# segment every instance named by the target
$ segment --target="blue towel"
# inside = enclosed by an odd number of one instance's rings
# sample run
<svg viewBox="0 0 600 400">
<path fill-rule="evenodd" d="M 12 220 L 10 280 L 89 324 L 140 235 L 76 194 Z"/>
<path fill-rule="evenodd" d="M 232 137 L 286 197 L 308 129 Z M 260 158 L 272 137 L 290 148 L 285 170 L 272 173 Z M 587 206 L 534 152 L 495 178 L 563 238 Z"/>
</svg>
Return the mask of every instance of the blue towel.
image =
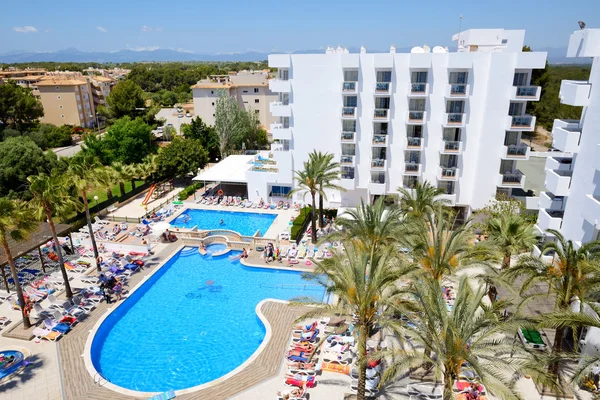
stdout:
<svg viewBox="0 0 600 400">
<path fill-rule="evenodd" d="M 60 323 L 58 324 L 51 329 L 54 331 L 59 332 L 63 334 L 69 331 L 72 328 L 68 325 L 63 323 Z"/>
<path fill-rule="evenodd" d="M 149 400 L 169 400 L 175 398 L 176 396 L 173 390 L 169 390 L 169 391 L 158 394 L 148 399 Z"/>
<path fill-rule="evenodd" d="M 308 358 L 306 358 L 298 356 L 291 356 L 287 358 L 292 361 L 296 361 L 305 363 L 308 362 Z"/>
</svg>

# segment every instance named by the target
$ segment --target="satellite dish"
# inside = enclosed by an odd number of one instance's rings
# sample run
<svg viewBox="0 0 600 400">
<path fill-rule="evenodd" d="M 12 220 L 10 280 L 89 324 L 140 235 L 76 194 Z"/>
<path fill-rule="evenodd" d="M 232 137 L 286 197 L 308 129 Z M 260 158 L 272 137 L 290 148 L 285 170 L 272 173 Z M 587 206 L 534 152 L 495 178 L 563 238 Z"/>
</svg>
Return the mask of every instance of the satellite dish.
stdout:
<svg viewBox="0 0 600 400">
<path fill-rule="evenodd" d="M 578 21 L 578 26 L 579 24 L 580 29 L 584 29 L 586 28 L 586 24 L 582 21 Z"/>
<path fill-rule="evenodd" d="M 435 46 L 432 50 L 433 53 L 446 53 L 447 51 L 443 47 L 439 46 Z"/>
<path fill-rule="evenodd" d="M 411 49 L 410 53 L 423 53 L 425 52 L 423 48 L 418 46 L 417 46 Z"/>
<path fill-rule="evenodd" d="M 429 53 L 430 51 L 430 47 L 426 45 L 425 46 L 424 44 L 423 49 L 425 53 Z"/>
</svg>

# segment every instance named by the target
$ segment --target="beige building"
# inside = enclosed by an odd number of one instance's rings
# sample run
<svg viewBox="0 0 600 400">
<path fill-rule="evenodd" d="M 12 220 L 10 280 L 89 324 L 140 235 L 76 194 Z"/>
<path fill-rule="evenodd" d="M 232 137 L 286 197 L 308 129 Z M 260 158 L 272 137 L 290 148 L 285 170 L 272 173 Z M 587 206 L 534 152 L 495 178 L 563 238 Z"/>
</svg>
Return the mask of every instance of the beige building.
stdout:
<svg viewBox="0 0 600 400">
<path fill-rule="evenodd" d="M 44 116 L 40 121 L 44 123 L 50 123 L 56 125 L 71 125 L 85 127 L 92 127 L 95 123 L 95 109 L 92 92 L 92 85 L 85 77 L 72 76 L 65 74 L 60 75 L 47 76 L 36 83 L 38 94 L 44 109 Z"/>
<path fill-rule="evenodd" d="M 92 86 L 92 96 L 94 104 L 96 108 L 100 105 L 106 106 L 106 100 L 112 89 L 116 83 L 114 79 L 101 76 L 93 76 L 89 78 Z"/>
<path fill-rule="evenodd" d="M 192 86 L 193 94 L 194 111 L 195 115 L 201 117 L 206 124 L 210 125 L 214 125 L 215 121 L 215 108 L 216 102 L 220 95 L 220 91 L 224 90 L 238 100 L 239 105 L 258 114 L 262 126 L 267 130 L 271 123 L 276 122 L 276 118 L 272 116 L 269 110 L 269 103 L 278 100 L 278 95 L 270 91 L 268 82 L 269 78 L 268 72 L 262 71 L 242 71 L 236 74 L 224 75 L 213 75 L 203 80 Z"/>
</svg>

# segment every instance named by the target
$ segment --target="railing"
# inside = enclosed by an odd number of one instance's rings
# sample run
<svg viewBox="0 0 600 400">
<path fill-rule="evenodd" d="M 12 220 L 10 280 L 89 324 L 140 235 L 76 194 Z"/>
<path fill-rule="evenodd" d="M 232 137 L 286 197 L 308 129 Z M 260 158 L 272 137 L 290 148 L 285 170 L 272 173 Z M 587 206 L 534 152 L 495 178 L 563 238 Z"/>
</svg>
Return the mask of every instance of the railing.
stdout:
<svg viewBox="0 0 600 400">
<path fill-rule="evenodd" d="M 348 92 L 352 92 L 356 91 L 356 82 L 343 82 L 342 92 L 343 91 Z"/>
<path fill-rule="evenodd" d="M 289 99 L 281 101 L 274 101 L 270 103 L 274 106 L 288 106 L 289 104 Z"/>
<path fill-rule="evenodd" d="M 420 137 L 407 137 L 407 146 L 410 147 L 421 147 L 422 138 Z"/>
<path fill-rule="evenodd" d="M 263 167 L 256 166 L 251 169 L 251 171 L 256 172 L 262 172 L 277 173 L 279 172 L 279 168 Z"/>
<path fill-rule="evenodd" d="M 374 111 L 374 118 L 387 118 L 389 109 L 377 109 L 377 107 Z"/>
<path fill-rule="evenodd" d="M 536 97 L 537 95 L 538 87 L 534 86 L 518 86 L 516 89 L 516 97 Z"/>
<path fill-rule="evenodd" d="M 347 117 L 354 117 L 356 112 L 356 107 L 343 107 L 342 112 L 342 116 Z"/>
<path fill-rule="evenodd" d="M 341 179 L 354 179 L 355 174 L 354 170 L 350 171 L 343 171 L 341 174 Z"/>
<path fill-rule="evenodd" d="M 461 124 L 463 121 L 463 115 L 465 114 L 459 113 L 448 113 L 447 122 L 450 124 Z"/>
<path fill-rule="evenodd" d="M 354 156 L 344 155 L 343 154 L 340 158 L 340 164 L 352 164 L 354 160 Z"/>
<path fill-rule="evenodd" d="M 373 159 L 371 162 L 371 167 L 378 168 L 383 168 L 385 165 L 385 159 Z"/>
<path fill-rule="evenodd" d="M 513 183 L 517 184 L 520 183 L 523 176 L 522 172 L 518 171 L 513 172 L 505 173 L 503 175 L 502 182 L 505 183 Z"/>
<path fill-rule="evenodd" d="M 441 176 L 444 177 L 455 177 L 457 172 L 457 168 L 455 167 L 449 167 L 441 166 Z"/>
<path fill-rule="evenodd" d="M 452 95 L 466 95 L 467 84 L 451 84 L 450 93 Z"/>
<path fill-rule="evenodd" d="M 411 93 L 425 93 L 426 91 L 426 83 L 411 83 L 411 85 L 410 89 Z"/>
<path fill-rule="evenodd" d="M 385 129 L 378 129 L 380 130 L 375 130 L 374 133 L 376 135 L 387 135 L 388 133 L 389 132 Z"/>
<path fill-rule="evenodd" d="M 380 173 L 378 174 L 372 174 L 371 176 L 370 183 L 377 184 L 385 184 L 385 173 Z"/>
<path fill-rule="evenodd" d="M 341 136 L 341 140 L 346 141 L 350 141 L 354 140 L 354 132 L 342 132 Z"/>
<path fill-rule="evenodd" d="M 424 117 L 424 111 L 409 111 L 408 115 L 408 119 L 411 121 L 423 121 Z"/>
<path fill-rule="evenodd" d="M 444 144 L 444 149 L 448 151 L 459 151 L 460 147 L 460 142 L 458 141 L 445 141 Z"/>
<path fill-rule="evenodd" d="M 372 144 L 386 144 L 387 135 L 374 135 L 372 140 Z"/>
<path fill-rule="evenodd" d="M 530 127 L 532 123 L 533 118 L 530 116 L 512 116 L 511 126 L 518 127 Z"/>
<path fill-rule="evenodd" d="M 528 146 L 524 145 L 511 145 L 507 146 L 507 155 L 518 156 L 525 156 L 527 152 Z"/>
<path fill-rule="evenodd" d="M 375 91 L 378 92 L 389 92 L 390 88 L 390 83 L 388 82 L 377 82 L 375 86 Z"/>
<path fill-rule="evenodd" d="M 406 163 L 405 166 L 405 171 L 408 172 L 418 172 L 419 168 L 419 164 L 415 163 Z"/>
</svg>

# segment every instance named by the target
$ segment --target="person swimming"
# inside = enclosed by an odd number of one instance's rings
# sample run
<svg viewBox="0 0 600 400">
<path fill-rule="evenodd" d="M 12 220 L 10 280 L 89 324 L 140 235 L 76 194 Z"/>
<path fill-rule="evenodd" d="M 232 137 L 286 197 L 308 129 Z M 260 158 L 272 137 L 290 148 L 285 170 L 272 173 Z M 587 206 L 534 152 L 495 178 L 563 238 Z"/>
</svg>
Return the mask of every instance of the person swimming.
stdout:
<svg viewBox="0 0 600 400">
<path fill-rule="evenodd" d="M 223 219 L 221 219 L 219 223 L 219 225 L 224 225 L 225 223 Z"/>
</svg>

